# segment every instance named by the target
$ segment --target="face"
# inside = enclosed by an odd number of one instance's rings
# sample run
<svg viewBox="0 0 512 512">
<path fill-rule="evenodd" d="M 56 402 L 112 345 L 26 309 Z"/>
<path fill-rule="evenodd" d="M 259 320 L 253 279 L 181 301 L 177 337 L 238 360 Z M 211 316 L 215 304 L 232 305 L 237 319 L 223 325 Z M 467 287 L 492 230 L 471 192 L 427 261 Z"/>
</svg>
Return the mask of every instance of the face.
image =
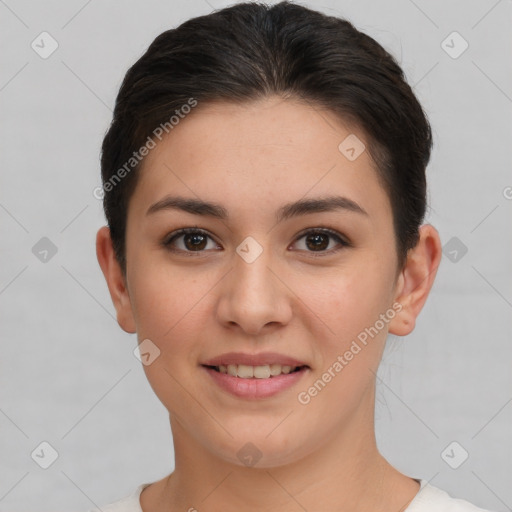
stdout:
<svg viewBox="0 0 512 512">
<path fill-rule="evenodd" d="M 390 201 L 380 183 L 367 149 L 357 156 L 365 140 L 364 133 L 327 112 L 302 102 L 273 97 L 241 106 L 227 103 L 200 105 L 148 154 L 128 210 L 126 242 L 127 266 L 126 281 L 130 321 L 121 322 L 124 329 L 137 329 L 139 343 L 145 340 L 154 361 L 144 367 L 147 378 L 175 424 L 212 455 L 241 466 L 247 451 L 256 450 L 259 467 L 271 467 L 291 462 L 317 450 L 341 432 L 373 430 L 374 380 L 392 318 L 397 314 L 397 259 Z"/>
</svg>

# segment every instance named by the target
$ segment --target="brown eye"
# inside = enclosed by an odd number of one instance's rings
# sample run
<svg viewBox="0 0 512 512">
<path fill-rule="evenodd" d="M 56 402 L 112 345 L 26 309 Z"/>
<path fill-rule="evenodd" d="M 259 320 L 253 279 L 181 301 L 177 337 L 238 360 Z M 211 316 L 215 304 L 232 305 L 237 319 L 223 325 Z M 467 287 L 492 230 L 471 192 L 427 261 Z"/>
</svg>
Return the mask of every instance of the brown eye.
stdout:
<svg viewBox="0 0 512 512">
<path fill-rule="evenodd" d="M 327 229 L 317 229 L 313 230 L 310 230 L 304 233 L 297 239 L 296 244 L 298 246 L 298 250 L 301 250 L 312 253 L 322 253 L 331 254 L 339 250 L 344 247 L 348 247 L 350 244 L 343 239 L 337 232 Z"/>
<path fill-rule="evenodd" d="M 194 252 L 198 253 L 210 249 L 220 248 L 207 233 L 199 229 L 189 228 L 184 228 L 170 235 L 163 243 L 165 247 L 172 251 L 188 253 Z"/>
<path fill-rule="evenodd" d="M 329 235 L 322 233 L 317 233 L 315 234 L 310 234 L 306 236 L 305 241 L 307 247 L 312 250 L 324 250 L 328 247 L 329 243 Z"/>
<path fill-rule="evenodd" d="M 187 234 L 183 236 L 184 243 L 185 247 L 189 250 L 201 250 L 205 248 L 207 244 L 207 236 L 200 233 L 194 234 Z"/>
</svg>

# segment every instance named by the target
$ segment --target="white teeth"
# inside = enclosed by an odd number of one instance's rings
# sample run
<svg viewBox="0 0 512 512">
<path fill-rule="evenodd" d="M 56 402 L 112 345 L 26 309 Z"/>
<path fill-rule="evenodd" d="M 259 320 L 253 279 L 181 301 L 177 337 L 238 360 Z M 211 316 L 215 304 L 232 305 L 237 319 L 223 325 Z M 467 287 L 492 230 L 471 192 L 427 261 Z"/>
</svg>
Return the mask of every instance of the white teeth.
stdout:
<svg viewBox="0 0 512 512">
<path fill-rule="evenodd" d="M 237 374 L 238 377 L 243 378 L 252 378 L 254 375 L 254 369 L 252 366 L 242 365 L 238 365 Z"/>
<path fill-rule="evenodd" d="M 270 372 L 272 376 L 280 375 L 282 366 L 278 364 L 271 364 L 270 367 Z"/>
<path fill-rule="evenodd" d="M 221 365 L 217 367 L 220 373 L 228 374 L 234 377 L 245 378 L 253 378 L 264 379 L 283 374 L 289 374 L 296 368 L 288 365 L 273 364 L 267 365 L 252 366 L 243 364 L 237 365 L 232 364 L 228 365 Z"/>
<path fill-rule="evenodd" d="M 269 378 L 271 374 L 269 365 L 265 365 L 261 366 L 255 366 L 253 372 L 253 376 L 257 378 Z"/>
</svg>

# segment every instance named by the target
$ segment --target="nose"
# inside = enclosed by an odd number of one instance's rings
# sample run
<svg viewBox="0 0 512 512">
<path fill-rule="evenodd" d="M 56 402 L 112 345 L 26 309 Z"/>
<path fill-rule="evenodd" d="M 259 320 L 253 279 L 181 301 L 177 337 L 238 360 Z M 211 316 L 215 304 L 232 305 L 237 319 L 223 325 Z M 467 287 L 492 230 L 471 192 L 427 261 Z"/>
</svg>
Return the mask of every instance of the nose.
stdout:
<svg viewBox="0 0 512 512">
<path fill-rule="evenodd" d="M 265 248 L 255 261 L 249 262 L 235 253 L 232 269 L 221 282 L 220 298 L 218 302 L 217 311 L 218 320 L 225 326 L 232 329 L 237 328 L 247 334 L 253 335 L 264 334 L 289 323 L 292 316 L 292 292 L 283 284 L 284 278 L 280 276 L 276 265 L 271 261 L 270 252 Z"/>
</svg>

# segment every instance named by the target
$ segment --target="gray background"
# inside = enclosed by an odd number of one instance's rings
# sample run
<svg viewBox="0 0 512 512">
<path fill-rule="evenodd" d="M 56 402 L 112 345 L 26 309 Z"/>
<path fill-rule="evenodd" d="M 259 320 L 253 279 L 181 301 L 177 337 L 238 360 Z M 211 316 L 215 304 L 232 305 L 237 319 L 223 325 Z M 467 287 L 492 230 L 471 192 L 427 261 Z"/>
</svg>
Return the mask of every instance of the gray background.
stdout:
<svg viewBox="0 0 512 512">
<path fill-rule="evenodd" d="M 1 234 L 0 297 L 3 336 L 0 365 L 0 511 L 83 511 L 128 495 L 139 483 L 157 480 L 172 470 L 173 453 L 167 413 L 148 385 L 140 363 L 133 354 L 137 339 L 118 328 L 108 291 L 95 257 L 95 233 L 104 222 L 101 204 L 91 193 L 99 183 L 99 149 L 123 75 L 159 33 L 191 17 L 231 4 L 220 0 L 168 1 L 0 1 L 0 49 L 1 166 L 0 209 Z M 511 341 L 512 273 L 510 269 L 512 189 L 511 163 L 512 53 L 510 41 L 512 10 L 511 1 L 357 1 L 327 0 L 304 4 L 331 14 L 345 16 L 397 56 L 431 120 L 435 134 L 435 150 L 428 171 L 430 208 L 427 220 L 437 227 L 446 248 L 435 286 L 413 333 L 405 338 L 390 337 L 380 372 L 376 410 L 378 446 L 391 463 L 410 476 L 424 478 L 454 495 L 499 512 L 512 508 L 512 402 Z M 58 452 L 58 459 L 47 469 L 42 469 L 30 455 L 45 440 Z M 46 60 L 30 47 L 46 30 L 60 45 Z M 58 252 L 44 256 L 42 236 L 51 240 Z M 457 58 L 464 42 L 457 36 L 444 40 L 456 30 L 470 46 Z M 441 454 L 452 441 L 458 443 L 446 458 Z M 451 468 L 463 459 L 465 449 L 470 457 L 456 469 Z M 51 452 L 39 449 L 40 463 Z"/>
</svg>

